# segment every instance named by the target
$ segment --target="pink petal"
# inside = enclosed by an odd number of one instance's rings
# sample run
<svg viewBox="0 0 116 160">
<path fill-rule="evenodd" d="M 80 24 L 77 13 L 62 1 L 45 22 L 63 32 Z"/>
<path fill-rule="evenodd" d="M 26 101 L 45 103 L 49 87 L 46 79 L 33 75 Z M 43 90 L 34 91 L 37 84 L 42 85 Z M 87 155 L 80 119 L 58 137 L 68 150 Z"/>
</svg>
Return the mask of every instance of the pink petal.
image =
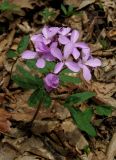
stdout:
<svg viewBox="0 0 116 160">
<path fill-rule="evenodd" d="M 80 53 L 78 49 L 74 48 L 72 54 L 75 59 L 79 59 L 78 58 L 80 55 Z"/>
<path fill-rule="evenodd" d="M 101 66 L 101 61 L 100 60 L 96 58 L 91 58 L 93 59 L 88 60 L 85 64 L 89 66 L 94 67 Z"/>
<path fill-rule="evenodd" d="M 78 40 L 79 36 L 79 32 L 77 30 L 73 30 L 71 36 L 71 41 L 74 43 Z"/>
<path fill-rule="evenodd" d="M 23 52 L 21 56 L 23 59 L 33 59 L 37 58 L 37 52 L 32 51 L 28 50 L 27 50 Z"/>
<path fill-rule="evenodd" d="M 79 72 L 80 70 L 80 68 L 77 63 L 76 63 L 72 61 L 66 61 L 65 64 L 71 71 L 75 72 Z"/>
<path fill-rule="evenodd" d="M 67 59 L 73 50 L 73 45 L 70 41 L 70 43 L 66 44 L 64 48 L 64 58 Z"/>
<path fill-rule="evenodd" d="M 77 42 L 75 45 L 75 47 L 82 48 L 80 49 L 85 48 L 89 48 L 87 44 L 84 42 Z"/>
<path fill-rule="evenodd" d="M 70 40 L 65 36 L 60 35 L 58 39 L 59 43 L 66 45 L 66 44 L 70 42 Z"/>
<path fill-rule="evenodd" d="M 60 62 L 56 64 L 54 71 L 55 74 L 59 73 L 63 68 L 64 64 L 63 62 Z"/>
<path fill-rule="evenodd" d="M 55 47 L 51 48 L 51 53 L 53 56 L 61 61 L 62 59 L 62 54 L 59 48 L 53 48 Z"/>
<path fill-rule="evenodd" d="M 49 33 L 48 34 L 49 38 L 51 38 L 56 35 L 60 28 L 58 27 L 50 27 L 49 29 Z"/>
<path fill-rule="evenodd" d="M 84 65 L 83 64 L 82 70 L 83 68 L 83 76 L 86 81 L 92 80 L 91 79 L 91 73 L 88 67 Z"/>
<path fill-rule="evenodd" d="M 42 32 L 45 38 L 47 39 L 48 37 L 48 33 L 49 31 L 47 26 L 45 26 L 42 30 Z"/>
<path fill-rule="evenodd" d="M 71 28 L 69 27 L 64 28 L 66 27 L 61 28 L 61 29 L 58 33 L 64 36 L 68 34 L 71 30 Z"/>
<path fill-rule="evenodd" d="M 50 45 L 50 49 L 53 48 L 57 48 L 58 42 L 54 42 Z"/>
<path fill-rule="evenodd" d="M 90 52 L 90 48 L 83 48 L 82 51 L 82 58 L 84 61 L 89 60 L 87 59 L 91 56 Z"/>
<path fill-rule="evenodd" d="M 36 34 L 31 36 L 31 40 L 34 44 L 39 41 L 42 42 L 43 41 L 43 37 L 42 34 Z"/>
<path fill-rule="evenodd" d="M 44 68 L 45 66 L 45 60 L 41 58 L 39 58 L 36 63 L 36 66 L 39 68 Z"/>
</svg>

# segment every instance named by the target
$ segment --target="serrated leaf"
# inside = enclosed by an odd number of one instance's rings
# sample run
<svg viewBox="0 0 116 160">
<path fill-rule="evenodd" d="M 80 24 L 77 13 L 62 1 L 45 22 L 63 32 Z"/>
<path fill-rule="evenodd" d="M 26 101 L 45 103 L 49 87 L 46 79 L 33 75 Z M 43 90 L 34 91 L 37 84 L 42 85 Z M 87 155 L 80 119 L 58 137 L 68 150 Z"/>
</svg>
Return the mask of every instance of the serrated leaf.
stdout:
<svg viewBox="0 0 116 160">
<path fill-rule="evenodd" d="M 96 106 L 96 113 L 99 115 L 103 116 L 107 116 L 111 115 L 112 111 L 112 110 L 111 106 L 107 106 L 103 105 L 104 106 Z"/>
<path fill-rule="evenodd" d="M 17 56 L 16 52 L 12 50 L 9 50 L 7 53 L 7 57 L 9 58 L 13 58 Z"/>
<path fill-rule="evenodd" d="M 25 50 L 26 50 L 27 47 L 29 43 L 29 37 L 30 39 L 29 35 L 27 35 L 23 36 L 23 37 L 19 43 L 17 50 L 18 54 L 20 54 Z"/>
<path fill-rule="evenodd" d="M 77 110 L 71 107 L 68 107 L 69 110 L 71 114 L 74 121 L 80 130 L 81 129 L 83 131 L 84 131 L 89 135 L 93 137 L 96 136 L 96 130 L 95 129 L 90 122 L 91 122 L 91 119 L 93 114 L 93 110 L 90 108 L 86 110 L 83 112 L 82 112 L 79 110 Z"/>
<path fill-rule="evenodd" d="M 73 94 L 67 98 L 64 105 L 67 106 L 68 104 L 72 105 L 75 104 L 79 104 L 87 100 L 96 95 L 94 92 L 87 92 L 89 91 L 85 92 Z"/>
<path fill-rule="evenodd" d="M 63 83 L 71 83 L 78 84 L 82 81 L 78 78 L 66 75 L 60 75 L 60 81 Z"/>
<path fill-rule="evenodd" d="M 30 97 L 28 101 L 29 106 L 32 107 L 37 107 L 37 106 L 43 99 L 43 89 L 38 89 L 34 91 Z"/>
</svg>

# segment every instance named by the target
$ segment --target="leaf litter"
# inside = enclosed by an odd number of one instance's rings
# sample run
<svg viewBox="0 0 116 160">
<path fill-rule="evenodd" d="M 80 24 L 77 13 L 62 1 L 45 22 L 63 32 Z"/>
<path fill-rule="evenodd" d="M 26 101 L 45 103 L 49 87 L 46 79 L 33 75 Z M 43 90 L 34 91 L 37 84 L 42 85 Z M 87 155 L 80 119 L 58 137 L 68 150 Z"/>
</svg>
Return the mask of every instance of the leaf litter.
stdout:
<svg viewBox="0 0 116 160">
<path fill-rule="evenodd" d="M 89 0 L 76 1 L 64 0 L 64 6 L 72 5 L 76 10 L 76 14 L 64 18 L 62 14 L 61 8 L 62 1 L 58 2 L 57 7 L 54 0 L 47 1 L 35 0 L 34 1 L 28 0 L 19 1 L 15 0 L 7 1 L 7 8 L 0 8 L 0 21 L 1 25 L 0 30 L 0 81 L 0 118 L 0 130 L 1 134 L 0 151 L 0 160 L 33 160 L 37 159 L 48 160 L 74 160 L 78 159 L 83 160 L 114 160 L 116 154 L 115 145 L 116 138 L 115 134 L 116 130 L 116 114 L 115 110 L 113 112 L 107 119 L 99 115 L 93 116 L 92 123 L 96 125 L 97 133 L 97 138 L 90 138 L 85 133 L 80 131 L 71 120 L 69 111 L 61 105 L 63 104 L 55 101 L 56 96 L 52 95 L 54 98 L 50 108 L 41 108 L 32 128 L 31 129 L 27 126 L 25 130 L 25 123 L 31 120 L 35 112 L 35 108 L 29 108 L 27 101 L 32 92 L 33 91 L 23 91 L 14 84 L 11 83 L 9 78 L 11 73 L 11 69 L 16 59 L 8 59 L 6 55 L 9 49 L 11 49 L 16 52 L 19 43 L 24 34 L 32 34 L 39 31 L 42 25 L 46 23 L 57 26 L 69 26 L 80 31 L 82 40 L 87 41 L 91 49 L 94 56 L 98 56 L 102 61 L 102 66 L 94 71 L 94 79 L 89 83 L 83 83 L 78 86 L 74 86 L 70 85 L 64 86 L 57 91 L 60 97 L 63 93 L 67 97 L 66 92 L 72 92 L 76 90 L 83 91 L 96 91 L 97 96 L 91 100 L 96 104 L 111 105 L 114 110 L 116 105 L 116 49 L 115 45 L 116 37 L 116 9 L 115 0 L 109 1 L 111 0 L 106 1 L 102 0 L 99 1 Z M 77 107 L 86 110 L 90 102 L 85 104 L 77 105 Z M 54 17 L 45 17 L 47 11 L 56 14 Z M 10 8 L 10 3 L 17 6 L 15 10 Z M 13 73 L 16 73 L 16 64 L 13 66 Z M 22 63 L 20 57 L 16 63 L 20 64 Z M 0 5 L 5 1 L 0 1 Z M 28 47 L 32 48 L 31 43 Z M 50 7 L 50 10 L 45 9 Z"/>
</svg>

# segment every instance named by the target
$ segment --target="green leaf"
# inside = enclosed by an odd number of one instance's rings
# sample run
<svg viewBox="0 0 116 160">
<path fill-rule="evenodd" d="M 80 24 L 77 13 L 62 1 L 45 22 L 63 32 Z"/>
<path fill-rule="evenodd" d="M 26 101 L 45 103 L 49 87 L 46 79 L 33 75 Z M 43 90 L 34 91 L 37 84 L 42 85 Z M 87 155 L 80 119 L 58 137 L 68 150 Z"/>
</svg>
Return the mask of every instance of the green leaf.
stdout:
<svg viewBox="0 0 116 160">
<path fill-rule="evenodd" d="M 28 60 L 27 59 L 26 64 L 30 69 L 34 69 L 39 72 L 45 74 L 46 74 L 53 71 L 55 66 L 55 63 L 53 62 L 46 62 L 46 64 L 45 68 L 37 68 L 35 64 L 36 64 L 36 61 L 34 60 Z"/>
<path fill-rule="evenodd" d="M 29 106 L 32 107 L 37 107 L 38 104 L 42 101 L 43 101 L 43 89 L 38 89 L 34 91 L 30 97 L 28 101 Z"/>
<path fill-rule="evenodd" d="M 62 3 L 61 5 L 61 9 L 65 15 L 67 15 L 67 11 L 64 5 Z"/>
<path fill-rule="evenodd" d="M 18 6 L 14 5 L 16 4 L 11 3 L 7 0 L 3 0 L 3 1 L 0 5 L 0 10 L 3 11 L 10 11 L 18 9 Z"/>
<path fill-rule="evenodd" d="M 71 5 L 69 5 L 68 10 L 68 16 L 71 16 L 74 12 L 74 7 Z"/>
<path fill-rule="evenodd" d="M 23 37 L 19 43 L 17 50 L 18 54 L 20 54 L 25 50 L 26 50 L 27 47 L 29 43 L 29 39 L 30 39 L 29 35 L 27 35 L 23 36 Z"/>
<path fill-rule="evenodd" d="M 112 111 L 112 110 L 111 106 L 107 106 L 103 105 L 104 106 L 96 106 L 96 113 L 99 115 L 103 116 L 107 116 L 111 115 Z"/>
<path fill-rule="evenodd" d="M 46 92 L 44 95 L 44 99 L 43 103 L 46 108 L 49 108 L 51 106 L 51 102 L 52 102 L 51 98 Z"/>
<path fill-rule="evenodd" d="M 7 53 L 7 57 L 9 58 L 13 58 L 17 56 L 16 52 L 12 50 L 9 50 Z"/>
<path fill-rule="evenodd" d="M 22 76 L 17 75 L 13 75 L 12 78 L 12 79 L 16 84 L 22 88 L 27 89 L 36 89 L 37 87 L 38 86 L 32 83 L 30 83 L 26 80 L 21 77 Z"/>
<path fill-rule="evenodd" d="M 63 83 L 71 83 L 78 84 L 82 81 L 78 78 L 66 75 L 60 75 L 60 81 Z"/>
<path fill-rule="evenodd" d="M 89 108 L 83 112 L 82 112 L 79 110 L 77 110 L 71 107 L 68 107 L 69 110 L 71 114 L 74 121 L 78 127 L 79 128 L 83 131 L 84 131 L 89 135 L 93 137 L 96 136 L 96 130 L 95 129 L 90 122 L 91 122 L 91 119 L 93 114 L 93 110 L 90 108 Z"/>
<path fill-rule="evenodd" d="M 73 94 L 67 98 L 64 105 L 67 106 L 68 104 L 72 105 L 75 104 L 79 104 L 87 100 L 96 95 L 94 92 L 87 92 L 89 91 L 85 92 Z"/>
<path fill-rule="evenodd" d="M 33 84 L 34 84 L 41 87 L 42 83 L 42 79 L 38 78 L 40 77 L 33 76 L 30 72 L 26 70 L 22 67 L 18 65 L 17 66 L 18 71 L 22 74 L 21 76 L 23 77 L 21 78 L 27 80 L 28 83 Z"/>
</svg>

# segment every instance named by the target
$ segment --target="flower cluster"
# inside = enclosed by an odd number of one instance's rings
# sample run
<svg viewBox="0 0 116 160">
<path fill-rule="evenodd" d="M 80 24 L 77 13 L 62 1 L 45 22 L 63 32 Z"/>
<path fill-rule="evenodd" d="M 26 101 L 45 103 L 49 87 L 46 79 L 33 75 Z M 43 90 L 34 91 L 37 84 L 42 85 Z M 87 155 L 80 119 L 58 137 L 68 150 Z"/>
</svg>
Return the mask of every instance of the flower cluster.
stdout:
<svg viewBox="0 0 116 160">
<path fill-rule="evenodd" d="M 45 87 L 47 91 L 51 91 L 53 89 L 58 87 L 59 81 L 58 75 L 63 69 L 67 67 L 70 70 L 74 72 L 78 72 L 82 70 L 84 79 L 88 82 L 91 78 L 91 69 L 97 67 L 101 65 L 101 61 L 97 58 L 93 58 L 91 54 L 89 46 L 84 42 L 80 42 L 79 39 L 79 32 L 68 27 L 50 27 L 46 26 L 42 29 L 42 33 L 31 36 L 31 41 L 33 42 L 35 49 L 35 51 L 33 51 L 27 50 L 22 53 L 22 58 L 25 59 L 36 59 L 36 66 L 39 68 L 44 68 L 46 64 L 46 61 L 52 61 L 56 62 L 56 65 L 54 69 L 53 73 L 49 73 L 44 79 Z"/>
</svg>

